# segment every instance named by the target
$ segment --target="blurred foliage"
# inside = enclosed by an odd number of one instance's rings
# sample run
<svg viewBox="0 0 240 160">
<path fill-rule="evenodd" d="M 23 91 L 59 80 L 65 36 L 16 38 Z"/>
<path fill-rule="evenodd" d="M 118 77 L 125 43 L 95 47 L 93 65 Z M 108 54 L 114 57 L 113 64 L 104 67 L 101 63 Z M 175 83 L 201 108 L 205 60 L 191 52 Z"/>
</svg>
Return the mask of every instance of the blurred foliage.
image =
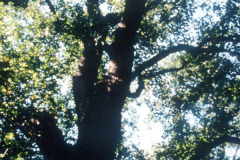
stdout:
<svg viewBox="0 0 240 160">
<path fill-rule="evenodd" d="M 222 37 L 229 37 L 236 34 L 240 37 L 240 15 L 239 2 L 232 0 L 194 2 L 184 0 L 178 1 L 164 1 L 155 9 L 148 12 L 141 22 L 141 26 L 136 35 L 134 69 L 148 59 L 156 55 L 162 50 L 181 44 L 187 44 L 195 46 L 201 42 L 210 40 L 202 46 L 212 50 L 208 52 L 200 51 L 196 54 L 181 52 L 171 55 L 157 64 L 143 72 L 145 87 L 144 95 L 138 99 L 136 103 L 147 103 L 150 109 L 152 117 L 148 118 L 163 123 L 164 129 L 163 141 L 156 146 L 154 155 L 148 157 L 134 144 L 127 146 L 124 143 L 128 137 L 123 137 L 122 143 L 117 150 L 117 159 L 176 159 L 227 159 L 224 150 L 228 147 L 233 148 L 238 145 L 223 140 L 223 143 L 215 143 L 226 136 L 239 138 L 239 111 L 240 93 L 239 38 L 234 41 L 217 40 Z M 30 0 L 19 3 L 19 1 L 0 1 L 0 126 L 0 158 L 9 159 L 42 159 L 37 144 L 30 140 L 34 133 L 29 132 L 28 135 L 24 135 L 19 128 L 29 124 L 24 123 L 25 115 L 33 117 L 40 113 L 48 112 L 53 115 L 64 135 L 67 142 L 74 144 L 76 133 L 75 125 L 76 117 L 71 86 L 71 78 L 75 71 L 77 62 L 84 48 L 82 41 L 89 40 L 85 32 L 86 28 L 96 40 L 106 33 L 106 28 L 96 31 L 92 22 L 94 17 L 89 17 L 83 0 L 76 3 L 69 1 L 57 0 L 54 4 L 56 8 L 56 15 L 51 13 L 45 1 L 36 1 Z M 108 11 L 102 11 L 103 16 L 106 12 L 121 13 L 124 9 L 125 0 L 107 0 L 100 3 L 107 3 Z M 114 33 L 118 25 L 111 25 L 107 29 L 106 43 L 111 44 L 114 40 Z M 103 54 L 102 61 L 99 71 L 99 80 L 105 75 L 108 59 L 107 54 Z M 133 121 L 123 121 L 123 126 L 129 126 L 136 129 L 137 118 L 132 115 Z M 167 68 L 179 68 L 184 67 L 178 72 L 161 74 L 161 71 Z M 126 105 L 123 112 L 134 112 Z M 155 1 L 147 0 L 148 4 Z M 128 99 L 127 104 L 134 100 Z M 152 96 L 145 96 L 150 92 Z"/>
<path fill-rule="evenodd" d="M 58 124 L 65 136 L 74 124 L 76 119 L 73 99 L 69 83 L 64 83 L 64 81 L 70 81 L 67 76 L 73 75 L 76 61 L 79 57 L 83 47 L 81 41 L 74 39 L 72 35 L 62 34 L 55 33 L 55 21 L 56 17 L 51 14 L 46 14 L 40 4 L 33 2 L 29 3 L 26 9 L 20 8 L 16 8 L 10 4 L 7 6 L 0 2 L 0 36 L 1 40 L 0 47 L 0 61 L 1 66 L 0 70 L 1 74 L 0 81 L 1 86 L 0 99 L 1 104 L 0 111 L 0 118 L 1 128 L 0 141 L 3 152 L 8 149 L 5 159 L 14 159 L 19 156 L 30 159 L 38 154 L 39 150 L 35 143 L 30 140 L 27 136 L 32 136 L 33 132 L 28 135 L 24 135 L 18 128 L 23 125 L 30 125 L 23 123 L 24 115 L 33 117 L 40 112 L 47 111 L 58 118 Z M 31 110 L 31 106 L 35 108 L 31 113 L 25 113 Z M 66 136 L 66 140 L 72 141 L 70 136 Z M 64 90 L 61 88 L 64 84 Z"/>
</svg>

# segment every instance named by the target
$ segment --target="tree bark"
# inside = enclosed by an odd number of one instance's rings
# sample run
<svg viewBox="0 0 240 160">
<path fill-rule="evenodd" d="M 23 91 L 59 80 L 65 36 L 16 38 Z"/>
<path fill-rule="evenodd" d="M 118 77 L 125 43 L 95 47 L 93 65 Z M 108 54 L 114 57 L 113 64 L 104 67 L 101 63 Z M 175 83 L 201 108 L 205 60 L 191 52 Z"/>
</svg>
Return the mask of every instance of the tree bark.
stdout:
<svg viewBox="0 0 240 160">
<path fill-rule="evenodd" d="M 144 14 L 164 2 L 157 0 L 146 5 L 146 0 L 125 0 L 125 9 L 121 16 L 121 20 L 118 29 L 113 33 L 115 38 L 113 43 L 104 49 L 105 46 L 101 44 L 105 42 L 107 33 L 105 30 L 110 27 L 107 22 L 103 23 L 102 19 L 108 17 L 102 17 L 99 7 L 99 0 L 87 0 L 86 3 L 89 15 L 92 25 L 84 25 L 84 36 L 76 34 L 80 32 L 70 32 L 61 28 L 62 25 L 57 26 L 58 32 L 65 32 L 73 34 L 77 37 L 82 37 L 85 50 L 79 62 L 79 66 L 73 79 L 73 88 L 74 98 L 76 105 L 76 112 L 78 116 L 77 124 L 79 133 L 77 142 L 75 147 L 65 143 L 63 134 L 56 125 L 55 121 L 53 116 L 46 112 L 40 113 L 34 113 L 35 117 L 31 117 L 32 110 L 27 110 L 24 114 L 19 116 L 19 128 L 27 137 L 36 142 L 39 147 L 41 152 L 46 160 L 75 160 L 79 159 L 84 160 L 113 160 L 115 157 L 116 148 L 121 138 L 121 113 L 125 100 L 129 93 L 129 87 L 132 80 L 141 75 L 141 72 L 157 63 L 160 60 L 172 53 L 184 50 L 194 54 L 204 53 L 216 51 L 216 47 L 202 48 L 208 42 L 214 42 L 231 41 L 238 42 L 240 38 L 238 35 L 234 35 L 225 37 L 223 36 L 212 39 L 206 38 L 196 47 L 185 45 L 173 46 L 166 50 L 158 52 L 159 54 L 144 62 L 132 72 L 135 39 L 136 31 L 140 28 L 140 23 Z M 205 155 L 213 148 L 223 142 L 233 142 L 240 144 L 239 139 L 231 137 L 221 137 L 209 143 L 201 143 L 199 150 L 192 159 L 197 159 L 204 154 Z M 109 68 L 105 79 L 98 80 L 98 71 L 100 64 L 103 50 L 107 52 L 110 58 Z M 21 1 L 13 0 L 0 0 L 6 4 L 9 2 L 15 2 L 14 6 L 27 7 L 28 0 Z M 56 10 L 50 0 L 45 0 L 52 13 L 56 14 Z M 143 87 L 141 80 L 139 90 L 135 96 L 139 95 Z M 164 71 L 170 71 L 179 70 L 174 68 Z M 62 22 L 58 19 L 56 24 Z M 76 26 L 75 27 L 80 30 L 83 29 Z M 209 146 L 202 149 L 201 146 Z M 24 123 L 31 124 L 25 126 Z M 225 48 L 217 47 L 222 50 Z M 220 21 L 224 22 L 225 18 Z M 119 17 L 117 15 L 117 22 Z"/>
<path fill-rule="evenodd" d="M 77 145 L 76 143 L 77 153 L 75 159 L 94 160 L 109 160 L 114 159 L 116 148 L 120 140 L 121 136 L 121 111 L 125 101 L 129 89 L 130 83 L 131 64 L 128 64 L 129 67 L 118 67 L 116 63 L 110 63 L 109 76 L 103 80 L 99 81 L 96 80 L 97 73 L 94 73 L 94 68 L 95 70 L 99 67 L 97 65 L 91 69 L 89 69 L 88 62 L 84 62 L 89 58 L 86 56 L 81 59 L 77 76 L 74 77 L 74 82 L 73 87 L 78 116 L 78 129 L 79 133 L 78 140 Z M 94 51 L 96 56 L 99 49 L 92 49 L 97 47 L 93 45 L 87 47 L 91 47 L 85 50 L 86 55 L 93 54 Z"/>
<path fill-rule="evenodd" d="M 146 0 L 140 0 L 136 5 L 136 0 L 128 0 L 126 2 L 125 11 L 121 22 L 123 25 L 118 28 L 116 32 L 115 41 L 111 46 L 111 52 L 107 54 L 110 56 L 109 67 L 107 77 L 101 81 L 97 80 L 97 71 L 100 63 L 99 59 L 101 55 L 101 45 L 97 44 L 93 40 L 89 42 L 89 40 L 85 42 L 85 50 L 82 58 L 79 63 L 78 71 L 74 78 L 73 87 L 74 95 L 77 109 L 78 119 L 78 128 L 79 132 L 78 141 L 76 145 L 77 154 L 75 155 L 75 159 L 92 160 L 114 160 L 117 146 L 121 138 L 121 113 L 125 100 L 128 95 L 130 86 L 133 61 L 134 50 L 133 48 L 136 32 L 139 27 L 145 6 Z"/>
<path fill-rule="evenodd" d="M 93 95 L 88 103 L 88 109 L 85 113 L 81 122 L 79 126 L 79 137 L 77 145 L 79 152 L 77 159 L 95 160 L 96 159 L 109 160 L 114 159 L 116 148 L 119 141 L 121 137 L 121 110 L 125 100 L 126 94 L 128 88 L 125 86 L 120 84 L 114 85 L 111 87 L 105 82 L 101 82 L 96 87 L 96 94 Z"/>
<path fill-rule="evenodd" d="M 74 159 L 93 160 L 110 160 L 114 159 L 117 145 L 120 141 L 121 137 L 121 111 L 128 93 L 129 93 L 130 79 L 132 65 L 133 49 L 131 52 L 123 50 L 127 46 L 122 46 L 119 50 L 118 48 L 119 53 L 113 52 L 115 54 L 125 54 L 126 58 L 111 59 L 109 64 L 108 77 L 100 81 L 96 79 L 97 73 L 98 65 L 92 66 L 92 62 L 88 62 L 95 59 L 87 57 L 91 54 L 94 55 L 98 55 L 99 50 L 93 43 L 89 46 L 86 46 L 84 55 L 87 55 L 80 60 L 78 73 L 74 78 L 74 83 L 73 87 L 78 116 L 78 130 L 79 132 L 78 141 L 76 145 L 77 153 Z M 89 69 L 88 63 L 91 65 L 92 69 Z M 123 60 L 125 60 L 125 65 L 123 65 Z"/>
<path fill-rule="evenodd" d="M 126 97 L 128 96 L 131 79 L 134 51 L 134 44 L 136 32 L 138 30 L 145 8 L 146 0 L 126 0 L 125 10 L 118 29 L 116 30 L 114 43 L 110 45 L 111 50 L 108 53 L 110 58 L 109 67 L 106 78 L 99 80 L 98 77 L 98 69 L 100 65 L 103 50 L 107 51 L 102 44 L 105 40 L 101 41 L 97 41 L 91 34 L 86 32 L 86 39 L 83 40 L 84 48 L 83 56 L 80 58 L 78 67 L 76 74 L 73 78 L 73 88 L 74 100 L 76 104 L 76 112 L 78 116 L 77 124 L 78 126 L 78 138 L 77 142 L 74 146 L 70 146 L 64 143 L 63 137 L 60 131 L 56 126 L 48 123 L 54 121 L 52 118 L 46 119 L 39 117 L 40 125 L 34 124 L 36 119 L 32 125 L 35 129 L 41 131 L 41 138 L 33 137 L 31 138 L 37 143 L 40 148 L 41 152 L 46 160 L 79 160 L 113 160 L 115 157 L 116 148 L 120 141 L 121 137 L 121 112 L 125 102 Z M 92 8 L 91 6 L 98 6 L 98 0 L 90 0 L 87 2 L 89 12 L 93 19 L 94 24 L 91 30 L 95 27 L 100 29 L 99 34 L 101 33 L 99 14 L 98 10 Z M 54 13 L 55 11 L 50 1 L 47 1 L 52 12 Z M 27 128 L 26 131 L 22 129 L 26 136 L 31 128 Z M 102 35 L 103 39 L 107 35 Z M 93 18 L 97 16 L 97 20 Z"/>
</svg>

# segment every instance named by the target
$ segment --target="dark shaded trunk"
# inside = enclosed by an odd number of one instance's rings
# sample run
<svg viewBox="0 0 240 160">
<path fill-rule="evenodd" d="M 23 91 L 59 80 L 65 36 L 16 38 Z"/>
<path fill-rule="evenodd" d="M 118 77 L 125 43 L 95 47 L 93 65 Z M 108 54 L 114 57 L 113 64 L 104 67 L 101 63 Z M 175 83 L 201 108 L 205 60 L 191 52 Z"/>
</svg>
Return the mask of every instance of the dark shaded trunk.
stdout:
<svg viewBox="0 0 240 160">
<path fill-rule="evenodd" d="M 113 160 L 115 157 L 116 150 L 121 138 L 121 112 L 125 102 L 126 97 L 128 96 L 131 79 L 134 51 L 134 43 L 136 32 L 139 27 L 145 6 L 146 0 L 140 0 L 137 4 L 135 0 L 129 0 L 126 4 L 125 14 L 123 14 L 122 25 L 117 30 L 115 34 L 115 42 L 111 46 L 111 50 L 107 52 L 110 58 L 108 71 L 106 77 L 102 80 L 98 80 L 98 68 L 100 64 L 103 48 L 92 39 L 91 38 L 84 42 L 85 46 L 85 50 L 83 56 L 80 60 L 76 75 L 73 79 L 73 87 L 74 97 L 76 104 L 76 109 L 78 116 L 78 130 L 79 132 L 77 144 L 75 146 L 76 153 L 73 159 L 92 160 Z"/>
<path fill-rule="evenodd" d="M 44 155 L 46 160 L 113 160 L 115 157 L 116 148 L 120 141 L 121 137 L 121 113 L 125 100 L 129 93 L 129 87 L 132 79 L 131 78 L 134 52 L 134 44 L 136 32 L 138 30 L 145 8 L 146 0 L 127 0 L 124 13 L 119 26 L 115 33 L 115 38 L 113 44 L 109 45 L 110 50 L 104 49 L 104 35 L 98 40 L 94 37 L 90 36 L 91 34 L 87 33 L 86 39 L 83 40 L 84 46 L 84 52 L 80 59 L 76 73 L 76 74 L 73 78 L 73 88 L 74 100 L 76 104 L 76 112 L 78 116 L 77 124 L 79 133 L 77 143 L 73 146 L 66 144 L 60 130 L 56 127 L 56 123 L 48 123 L 44 119 L 40 120 L 41 128 L 40 130 L 43 130 L 41 139 L 33 138 L 39 146 L 42 154 Z M 108 70 L 103 79 L 98 79 L 99 69 L 102 56 L 104 50 L 107 51 L 110 58 Z M 99 0 L 88 0 L 89 4 L 98 5 Z M 48 122 L 55 121 L 50 118 Z M 98 26 L 98 20 L 94 25 Z M 91 5 L 88 9 L 92 10 Z M 89 13 L 93 14 L 96 12 L 90 12 Z M 55 132 L 57 136 L 53 136 Z"/>
<path fill-rule="evenodd" d="M 110 60 L 108 75 L 104 80 L 94 82 L 94 74 L 90 75 L 86 73 L 86 78 L 82 75 L 74 77 L 74 89 L 75 100 L 77 107 L 77 111 L 79 116 L 78 123 L 79 134 L 78 138 L 78 142 L 76 145 L 77 153 L 75 159 L 92 160 L 110 160 L 114 159 L 117 145 L 120 141 L 121 137 L 121 112 L 126 98 L 128 94 L 130 83 L 130 79 L 132 63 L 132 59 L 133 51 L 124 59 L 125 65 L 122 64 L 123 59 L 118 59 L 118 61 Z M 86 65 L 83 59 L 82 64 L 84 63 L 85 65 L 79 65 L 79 70 L 82 74 L 85 69 Z M 93 79 L 93 83 L 89 83 L 89 79 Z M 119 66 L 119 60 L 122 60 Z"/>
<path fill-rule="evenodd" d="M 89 103 L 89 109 L 84 116 L 79 126 L 79 137 L 77 146 L 79 150 L 79 158 L 89 160 L 109 160 L 114 159 L 117 144 L 118 144 L 121 137 L 121 111 L 124 104 L 125 99 L 127 91 L 127 87 L 123 85 L 117 85 L 113 87 L 109 87 L 106 82 L 102 84 L 100 83 L 97 87 L 96 95 L 94 95 Z"/>
</svg>

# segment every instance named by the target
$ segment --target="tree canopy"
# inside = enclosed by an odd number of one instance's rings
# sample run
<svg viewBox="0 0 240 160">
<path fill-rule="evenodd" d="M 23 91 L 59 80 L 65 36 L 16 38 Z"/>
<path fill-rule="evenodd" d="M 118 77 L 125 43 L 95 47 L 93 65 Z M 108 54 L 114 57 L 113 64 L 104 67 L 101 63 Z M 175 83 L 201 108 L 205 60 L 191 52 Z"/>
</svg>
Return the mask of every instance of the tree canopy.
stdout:
<svg viewBox="0 0 240 160">
<path fill-rule="evenodd" d="M 240 3 L 236 0 L 211 0 L 207 1 L 189 0 L 80 0 L 73 1 L 66 0 L 0 0 L 0 154 L 1 159 L 68 159 L 72 160 L 150 159 L 187 159 L 191 160 L 210 159 L 236 159 L 240 157 L 237 153 L 240 142 L 240 44 Z M 133 102 L 138 105 L 147 104 L 151 112 L 148 119 L 162 123 L 164 132 L 162 136 L 164 140 L 153 147 L 153 154 L 147 155 L 135 145 L 128 146 L 124 143 L 128 137 L 122 136 L 124 132 L 124 126 L 135 127 L 136 118 L 129 104 Z M 131 123 L 121 118 L 122 112 L 130 112 Z M 236 154 L 230 157 L 226 153 L 227 149 L 236 150 Z"/>
</svg>

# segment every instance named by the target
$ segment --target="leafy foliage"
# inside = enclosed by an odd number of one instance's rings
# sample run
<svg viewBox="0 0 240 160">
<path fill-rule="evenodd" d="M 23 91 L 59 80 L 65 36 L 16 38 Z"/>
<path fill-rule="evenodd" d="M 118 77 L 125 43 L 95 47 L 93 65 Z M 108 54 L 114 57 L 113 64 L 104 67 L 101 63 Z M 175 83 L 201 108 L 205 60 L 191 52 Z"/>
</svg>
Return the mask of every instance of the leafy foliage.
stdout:
<svg viewBox="0 0 240 160">
<path fill-rule="evenodd" d="M 206 158 L 223 159 L 228 159 L 223 150 L 227 148 L 233 148 L 240 144 L 239 134 L 240 80 L 240 55 L 239 51 L 240 43 L 240 15 L 239 2 L 233 0 L 223 1 L 188 1 L 184 0 L 178 1 L 160 1 L 147 0 L 145 12 L 135 36 L 134 43 L 133 79 L 139 82 L 138 87 L 144 82 L 145 88 L 144 93 L 153 92 L 152 97 L 143 96 L 135 101 L 142 103 L 147 103 L 152 112 L 152 119 L 164 125 L 164 141 L 155 147 L 155 154 L 151 155 L 150 159 L 202 159 Z M 102 45 L 103 51 L 98 72 L 98 83 L 103 82 L 107 74 L 112 46 L 116 41 L 116 36 L 119 32 L 119 28 L 126 28 L 121 20 L 126 2 L 121 0 L 113 0 L 99 1 L 99 5 L 107 5 L 107 10 L 97 10 L 95 5 L 84 1 L 75 2 L 59 0 L 52 4 L 47 1 L 32 1 L 0 1 L 0 125 L 0 157 L 7 159 L 43 159 L 39 147 L 34 140 L 43 134 L 37 129 L 38 119 L 45 119 L 54 121 L 61 130 L 67 143 L 75 144 L 77 132 L 76 125 L 78 121 L 73 94 L 71 88 L 72 77 L 77 69 L 77 64 L 87 46 L 93 39 L 97 46 Z M 124 143 L 127 137 L 123 137 L 122 142 L 117 149 L 117 159 L 147 159 L 143 152 L 134 145 L 127 147 Z M 134 127 L 134 123 L 127 121 L 122 124 Z M 128 99 L 127 104 L 135 100 Z M 130 108 L 125 105 L 124 111 Z M 157 100 L 153 101 L 154 96 Z"/>
<path fill-rule="evenodd" d="M 1 65 L 1 121 L 2 125 L 1 132 L 1 140 L 3 148 L 11 148 L 7 153 L 6 158 L 15 158 L 21 153 L 21 157 L 28 157 L 35 153 L 34 152 L 36 145 L 27 137 L 35 136 L 30 131 L 28 135 L 23 135 L 19 130 L 19 126 L 29 124 L 19 124 L 27 115 L 33 117 L 39 112 L 43 112 L 47 111 L 54 115 L 59 117 L 59 127 L 62 127 L 64 132 L 67 133 L 74 122 L 73 99 L 69 90 L 65 93 L 61 93 L 62 78 L 68 73 L 69 75 L 73 74 L 74 63 L 77 57 L 74 57 L 81 47 L 80 41 L 71 42 L 72 36 L 61 35 L 57 35 L 54 32 L 54 16 L 48 16 L 34 3 L 32 3 L 24 10 L 20 8 L 16 10 L 11 6 L 5 6 L 1 5 L 1 58 Z M 10 142 L 3 137 L 8 134 L 13 134 L 14 136 Z M 28 114 L 24 112 L 28 112 L 29 108 L 32 112 Z M 67 94 L 61 97 L 61 94 Z M 62 43 L 67 40 L 69 42 Z"/>
</svg>

